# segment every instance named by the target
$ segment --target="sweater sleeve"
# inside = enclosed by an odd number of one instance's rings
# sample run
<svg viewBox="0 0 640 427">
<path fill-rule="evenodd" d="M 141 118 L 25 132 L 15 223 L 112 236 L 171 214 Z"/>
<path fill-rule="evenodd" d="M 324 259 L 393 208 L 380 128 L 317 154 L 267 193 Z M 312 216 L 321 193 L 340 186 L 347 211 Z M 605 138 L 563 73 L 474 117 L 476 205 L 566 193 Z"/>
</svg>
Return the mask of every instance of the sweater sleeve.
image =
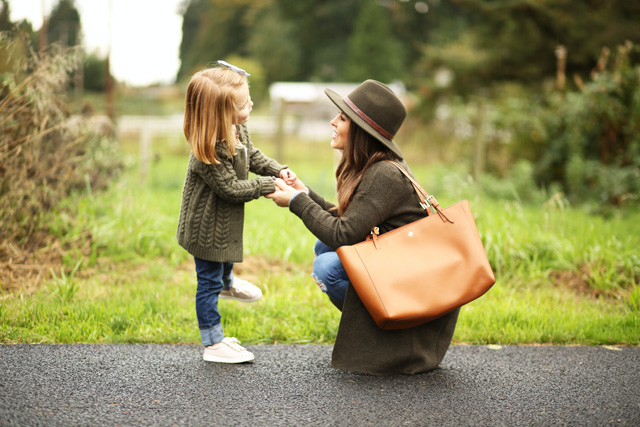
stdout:
<svg viewBox="0 0 640 427">
<path fill-rule="evenodd" d="M 275 185 L 273 181 L 270 177 L 258 177 L 248 180 L 242 180 L 238 178 L 230 159 L 222 158 L 220 164 L 205 164 L 196 159 L 192 154 L 190 162 L 193 162 L 193 169 L 206 183 L 218 197 L 230 203 L 244 203 L 258 198 L 275 191 Z"/>
<path fill-rule="evenodd" d="M 312 189 L 313 188 L 308 187 L 309 189 L 308 195 L 312 200 L 320 206 L 324 210 L 330 212 L 333 216 L 337 216 L 337 206 L 333 203 L 326 200 L 319 194 Z"/>
<path fill-rule="evenodd" d="M 363 241 L 374 227 L 379 225 L 392 216 L 398 207 L 408 202 L 411 192 L 399 171 L 392 165 L 377 164 L 370 167 L 363 177 L 350 204 L 342 217 L 335 217 L 310 196 L 302 193 L 292 200 L 289 209 L 295 214 L 301 218 L 307 228 L 320 240 L 333 249 L 346 245 L 350 245 Z"/>
<path fill-rule="evenodd" d="M 272 159 L 264 154 L 261 150 L 253 146 L 246 125 L 244 124 L 240 126 L 240 131 L 247 147 L 248 152 L 250 171 L 256 174 L 264 176 L 279 176 L 280 171 L 287 168 L 288 166 L 279 164 L 276 160 Z"/>
</svg>

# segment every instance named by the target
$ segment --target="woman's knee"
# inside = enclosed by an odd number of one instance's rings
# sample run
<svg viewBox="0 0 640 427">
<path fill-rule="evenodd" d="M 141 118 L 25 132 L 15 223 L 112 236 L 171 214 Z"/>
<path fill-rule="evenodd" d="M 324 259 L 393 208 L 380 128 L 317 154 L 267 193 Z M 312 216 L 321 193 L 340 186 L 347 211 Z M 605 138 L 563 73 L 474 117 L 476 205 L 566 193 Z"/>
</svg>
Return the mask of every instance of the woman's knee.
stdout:
<svg viewBox="0 0 640 427">
<path fill-rule="evenodd" d="M 321 241 L 319 239 L 315 242 L 313 250 L 314 254 L 316 257 L 323 254 L 330 252 L 333 252 L 333 250 Z"/>
<path fill-rule="evenodd" d="M 313 266 L 313 274 L 317 277 L 324 281 L 332 279 L 333 272 L 337 266 L 340 262 L 339 259 L 335 253 L 328 252 L 319 255 L 315 258 Z"/>
</svg>

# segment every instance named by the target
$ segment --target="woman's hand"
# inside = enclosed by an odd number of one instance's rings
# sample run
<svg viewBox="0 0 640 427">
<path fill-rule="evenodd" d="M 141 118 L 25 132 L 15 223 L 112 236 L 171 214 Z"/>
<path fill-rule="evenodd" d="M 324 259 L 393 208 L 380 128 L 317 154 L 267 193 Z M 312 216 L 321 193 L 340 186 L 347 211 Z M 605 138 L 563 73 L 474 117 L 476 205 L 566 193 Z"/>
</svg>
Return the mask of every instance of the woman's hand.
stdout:
<svg viewBox="0 0 640 427">
<path fill-rule="evenodd" d="M 266 195 L 267 198 L 273 199 L 276 204 L 281 207 L 288 207 L 290 198 L 296 191 L 296 189 L 288 185 L 281 179 L 275 179 L 274 183 L 276 187 L 276 191 L 272 193 Z"/>
<path fill-rule="evenodd" d="M 280 173 L 280 178 L 288 185 L 296 189 L 297 190 L 306 191 L 306 188 L 302 182 L 298 179 L 296 174 L 292 170 L 288 169 L 283 169 Z"/>
</svg>

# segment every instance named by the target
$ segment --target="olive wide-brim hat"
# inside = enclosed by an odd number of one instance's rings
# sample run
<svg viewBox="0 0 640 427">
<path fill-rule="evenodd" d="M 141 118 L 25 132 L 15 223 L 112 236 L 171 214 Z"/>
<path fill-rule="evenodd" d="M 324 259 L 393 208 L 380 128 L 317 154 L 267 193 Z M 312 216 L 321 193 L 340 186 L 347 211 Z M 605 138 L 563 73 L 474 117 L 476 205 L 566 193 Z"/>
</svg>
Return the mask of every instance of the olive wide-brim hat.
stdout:
<svg viewBox="0 0 640 427">
<path fill-rule="evenodd" d="M 325 93 L 333 103 L 355 123 L 403 159 L 403 153 L 393 140 L 407 115 L 406 110 L 402 103 L 390 88 L 378 81 L 369 79 L 363 82 L 350 93 L 344 97 L 329 89 L 325 89 Z"/>
</svg>

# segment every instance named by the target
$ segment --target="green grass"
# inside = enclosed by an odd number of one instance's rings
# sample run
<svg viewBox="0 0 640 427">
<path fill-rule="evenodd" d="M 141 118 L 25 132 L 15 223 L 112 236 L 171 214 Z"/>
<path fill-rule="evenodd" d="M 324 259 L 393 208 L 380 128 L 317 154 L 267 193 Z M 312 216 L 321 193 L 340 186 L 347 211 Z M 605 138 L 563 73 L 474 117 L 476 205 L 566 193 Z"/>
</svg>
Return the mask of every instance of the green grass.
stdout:
<svg viewBox="0 0 640 427">
<path fill-rule="evenodd" d="M 17 292 L 0 294 L 0 343 L 196 343 L 200 341 L 194 307 L 195 281 L 192 258 L 176 244 L 175 231 L 186 162 L 186 147 L 154 140 L 154 149 L 160 155 L 145 178 L 140 176 L 135 167 L 136 142 L 124 140 L 123 147 L 133 168 L 105 193 L 85 193 L 70 198 L 50 219 L 50 228 L 64 240 L 87 239 L 90 251 L 67 251 L 61 270 L 52 271 L 35 293 Z M 462 309 L 453 342 L 489 344 L 520 344 L 541 343 L 602 345 L 607 344 L 640 345 L 640 259 L 638 253 L 640 230 L 640 213 L 635 210 L 619 210 L 607 219 L 561 203 L 521 203 L 516 200 L 497 200 L 483 195 L 463 172 L 411 164 L 421 183 L 445 206 L 465 197 L 469 199 L 498 282 L 487 294 Z M 226 334 L 238 337 L 244 344 L 269 343 L 333 343 L 341 314 L 329 303 L 310 278 L 314 238 L 295 216 L 264 198 L 247 204 L 245 226 L 245 262 L 236 266 L 237 274 L 260 285 L 266 297 L 252 305 L 226 300 L 219 302 Z M 330 197 L 334 190 L 333 157 L 327 144 L 288 144 L 285 148 L 285 160 L 305 182 Z M 267 141 L 255 141 L 271 156 L 276 149 Z"/>
</svg>

